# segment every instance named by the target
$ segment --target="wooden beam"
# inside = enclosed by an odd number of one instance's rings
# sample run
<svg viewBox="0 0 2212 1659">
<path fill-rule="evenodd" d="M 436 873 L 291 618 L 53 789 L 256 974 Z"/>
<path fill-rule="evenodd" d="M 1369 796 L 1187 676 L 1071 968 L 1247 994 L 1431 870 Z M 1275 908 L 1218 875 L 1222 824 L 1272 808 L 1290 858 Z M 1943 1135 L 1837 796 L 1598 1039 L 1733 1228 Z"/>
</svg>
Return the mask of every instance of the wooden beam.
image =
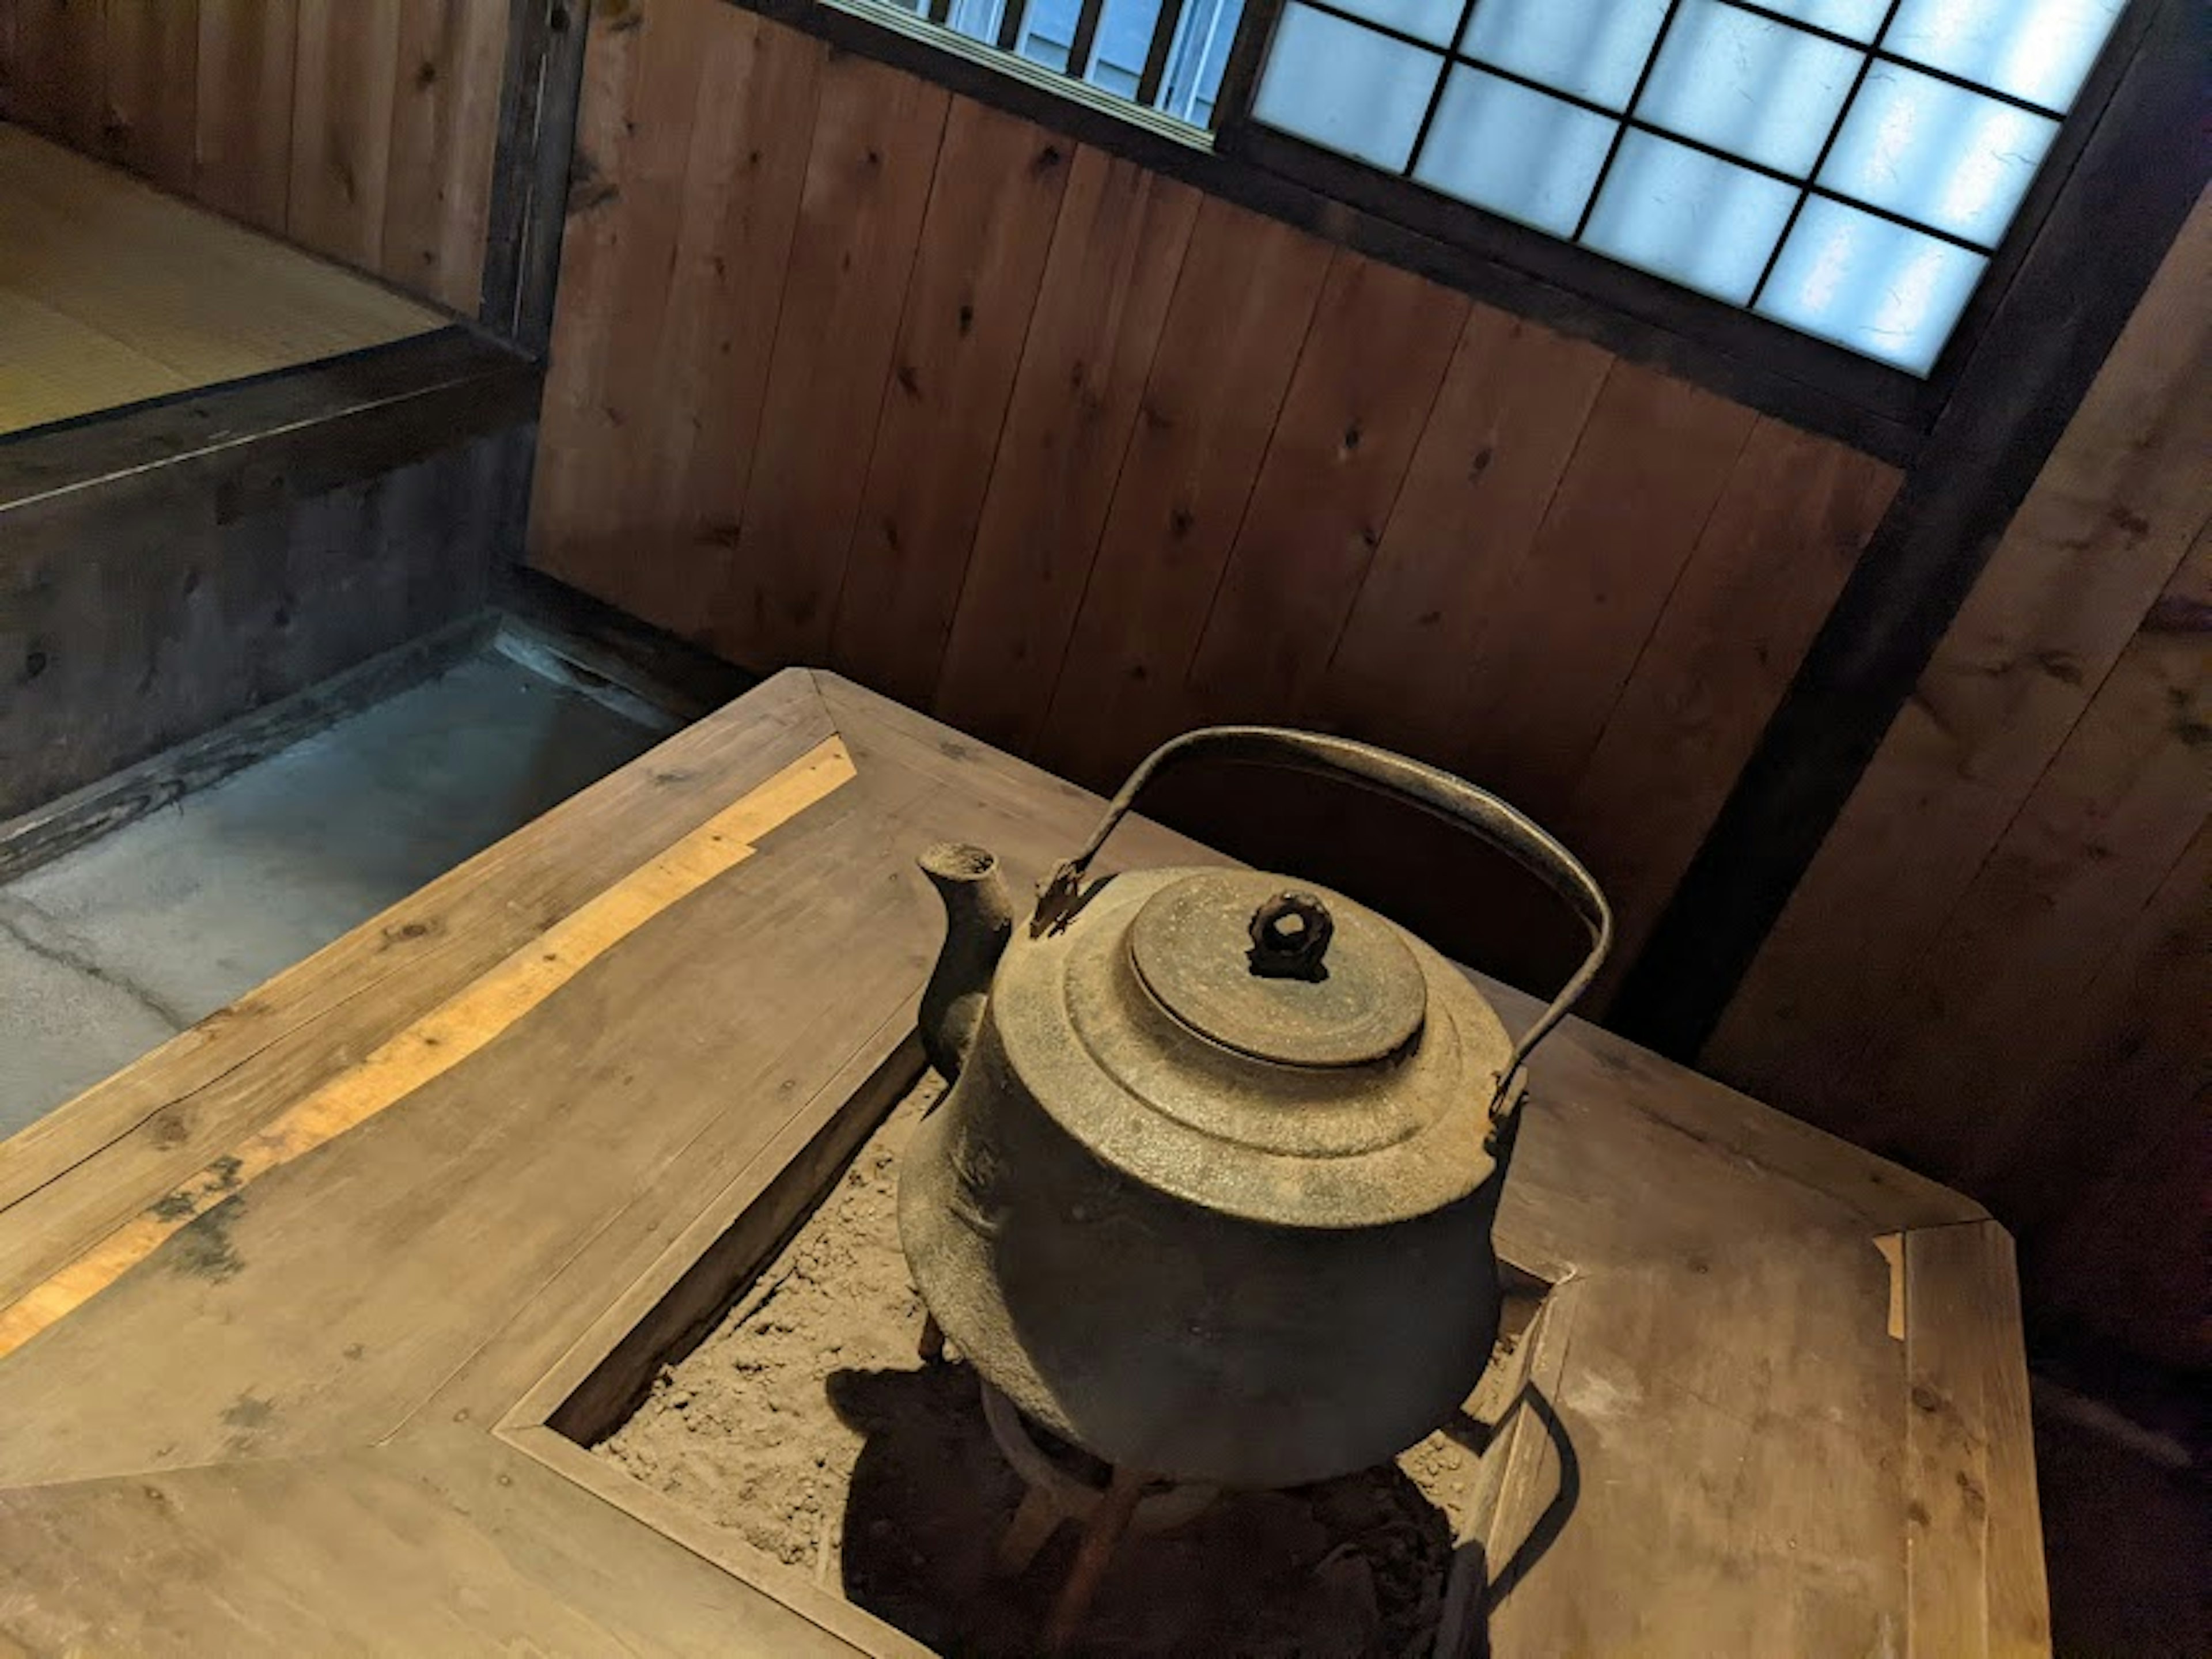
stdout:
<svg viewBox="0 0 2212 1659">
<path fill-rule="evenodd" d="M 86 513 L 99 514 L 104 530 L 118 530 L 118 514 L 160 514 L 212 493 L 220 522 L 280 501 L 314 495 L 535 417 L 541 373 L 537 366 L 457 326 L 352 354 L 42 429 L 0 447 L 0 546 L 16 547 L 12 532 L 82 521 Z"/>
<path fill-rule="evenodd" d="M 499 106 L 479 319 L 485 325 L 537 356 L 549 345 L 582 79 L 590 0 L 511 0 L 506 62 Z M 624 0 L 600 0 L 622 11 Z"/>
</svg>

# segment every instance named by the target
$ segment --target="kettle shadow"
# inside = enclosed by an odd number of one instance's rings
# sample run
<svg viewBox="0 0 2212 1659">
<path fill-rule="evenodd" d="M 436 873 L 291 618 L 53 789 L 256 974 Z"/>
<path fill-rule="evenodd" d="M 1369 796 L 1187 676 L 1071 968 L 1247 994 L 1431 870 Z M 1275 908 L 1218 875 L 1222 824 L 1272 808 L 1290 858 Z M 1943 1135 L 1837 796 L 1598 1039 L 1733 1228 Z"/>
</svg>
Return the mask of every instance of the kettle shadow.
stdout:
<svg viewBox="0 0 2212 1659">
<path fill-rule="evenodd" d="M 1479 1454 L 1488 1452 L 1524 1408 L 1548 1442 L 1558 1468 L 1556 1489 L 1500 1567 L 1492 1570 L 1486 1536 L 1480 1531 L 1458 1547 L 1435 1650 L 1436 1659 L 1489 1659 L 1489 1620 L 1563 1534 L 1580 1499 L 1582 1483 L 1579 1459 L 1571 1437 L 1549 1398 L 1534 1383 L 1526 1383 L 1495 1424 L 1484 1424 L 1462 1413 L 1443 1431 L 1464 1447 Z"/>
<path fill-rule="evenodd" d="M 1073 1652 L 1117 1656 L 1205 1653 L 1279 1659 L 1428 1653 L 1449 1622 L 1456 1655 L 1486 1655 L 1487 1613 L 1516 1587 L 1564 1530 L 1580 1495 L 1579 1462 L 1551 1403 L 1531 1388 L 1492 1426 L 1462 1419 L 1453 1437 L 1492 1441 L 1525 1404 L 1556 1451 L 1561 1485 L 1498 1573 L 1486 1573 L 1481 1534 L 1455 1552 L 1451 1520 L 1394 1463 L 1294 1491 L 1225 1493 L 1198 1518 L 1167 1532 L 1127 1539 L 1115 1554 Z M 1031 1656 L 1042 1650 L 1041 1632 L 1076 1551 L 1078 1528 L 1062 1524 L 1025 1570 L 1007 1578 L 994 1572 L 994 1555 L 1024 1490 L 989 1436 L 972 1370 L 954 1362 L 915 1369 L 839 1370 L 825 1378 L 825 1393 L 841 1420 L 866 1437 L 845 1499 L 841 1586 L 845 1597 L 946 1656 Z M 1447 1603 L 1455 1577 L 1467 1583 L 1457 1613 Z"/>
</svg>

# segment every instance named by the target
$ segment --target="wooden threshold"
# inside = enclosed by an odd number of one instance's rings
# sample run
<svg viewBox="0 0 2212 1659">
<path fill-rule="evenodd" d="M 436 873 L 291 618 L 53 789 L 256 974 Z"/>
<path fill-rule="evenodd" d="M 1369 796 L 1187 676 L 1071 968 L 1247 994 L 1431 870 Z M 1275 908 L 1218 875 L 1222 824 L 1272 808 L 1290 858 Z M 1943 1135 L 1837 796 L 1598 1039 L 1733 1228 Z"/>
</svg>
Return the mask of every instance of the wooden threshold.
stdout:
<svg viewBox="0 0 2212 1659">
<path fill-rule="evenodd" d="M 469 328 L 457 325 L 347 355 L 0 439 L 0 566 L 17 534 L 83 524 L 95 512 L 110 534 L 123 518 L 158 517 L 212 495 L 218 524 L 367 479 L 477 437 L 534 420 L 542 375 L 539 364 Z"/>
</svg>

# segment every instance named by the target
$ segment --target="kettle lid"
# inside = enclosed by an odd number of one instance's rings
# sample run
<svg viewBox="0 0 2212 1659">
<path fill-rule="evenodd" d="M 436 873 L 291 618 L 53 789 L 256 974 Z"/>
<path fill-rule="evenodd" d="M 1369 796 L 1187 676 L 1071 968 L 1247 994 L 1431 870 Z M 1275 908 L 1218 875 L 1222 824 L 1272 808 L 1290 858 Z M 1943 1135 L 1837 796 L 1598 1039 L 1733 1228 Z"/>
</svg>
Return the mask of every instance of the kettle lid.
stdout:
<svg viewBox="0 0 2212 1659">
<path fill-rule="evenodd" d="M 1315 890 L 1287 887 L 1281 878 L 1250 871 L 1202 870 L 1173 881 L 1146 900 L 1131 925 L 1127 944 L 1144 988 L 1177 1020 L 1206 1038 L 1259 1060 L 1297 1066 L 1342 1067 L 1373 1065 L 1403 1053 L 1419 1036 L 1427 1013 L 1427 977 L 1395 927 L 1356 903 Z"/>
</svg>

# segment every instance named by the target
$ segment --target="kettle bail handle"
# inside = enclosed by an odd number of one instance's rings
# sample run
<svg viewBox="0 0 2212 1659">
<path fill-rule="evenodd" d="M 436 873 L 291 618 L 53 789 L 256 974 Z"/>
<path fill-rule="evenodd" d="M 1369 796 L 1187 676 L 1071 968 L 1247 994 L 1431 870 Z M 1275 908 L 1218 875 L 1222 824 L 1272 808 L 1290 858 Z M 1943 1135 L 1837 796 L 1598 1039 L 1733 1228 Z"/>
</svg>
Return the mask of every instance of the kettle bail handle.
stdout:
<svg viewBox="0 0 2212 1659">
<path fill-rule="evenodd" d="M 1507 855 L 1544 882 L 1583 921 L 1592 940 L 1590 952 L 1540 1017 L 1514 1044 L 1507 1065 L 1497 1079 L 1489 1109 L 1494 1123 L 1510 1115 L 1518 1104 L 1515 1085 L 1528 1057 L 1584 994 L 1610 951 L 1614 927 L 1609 904 L 1592 875 L 1555 837 L 1507 802 L 1447 771 L 1378 747 L 1341 737 L 1262 726 L 1223 726 L 1196 729 L 1162 744 L 1139 763 L 1111 800 L 1100 823 L 1080 850 L 1058 867 L 1040 893 L 1029 929 L 1033 938 L 1062 927 L 1078 907 L 1086 870 L 1143 789 L 1166 769 L 1190 759 L 1267 765 L 1339 778 L 1400 799 L 1452 823 Z"/>
</svg>

